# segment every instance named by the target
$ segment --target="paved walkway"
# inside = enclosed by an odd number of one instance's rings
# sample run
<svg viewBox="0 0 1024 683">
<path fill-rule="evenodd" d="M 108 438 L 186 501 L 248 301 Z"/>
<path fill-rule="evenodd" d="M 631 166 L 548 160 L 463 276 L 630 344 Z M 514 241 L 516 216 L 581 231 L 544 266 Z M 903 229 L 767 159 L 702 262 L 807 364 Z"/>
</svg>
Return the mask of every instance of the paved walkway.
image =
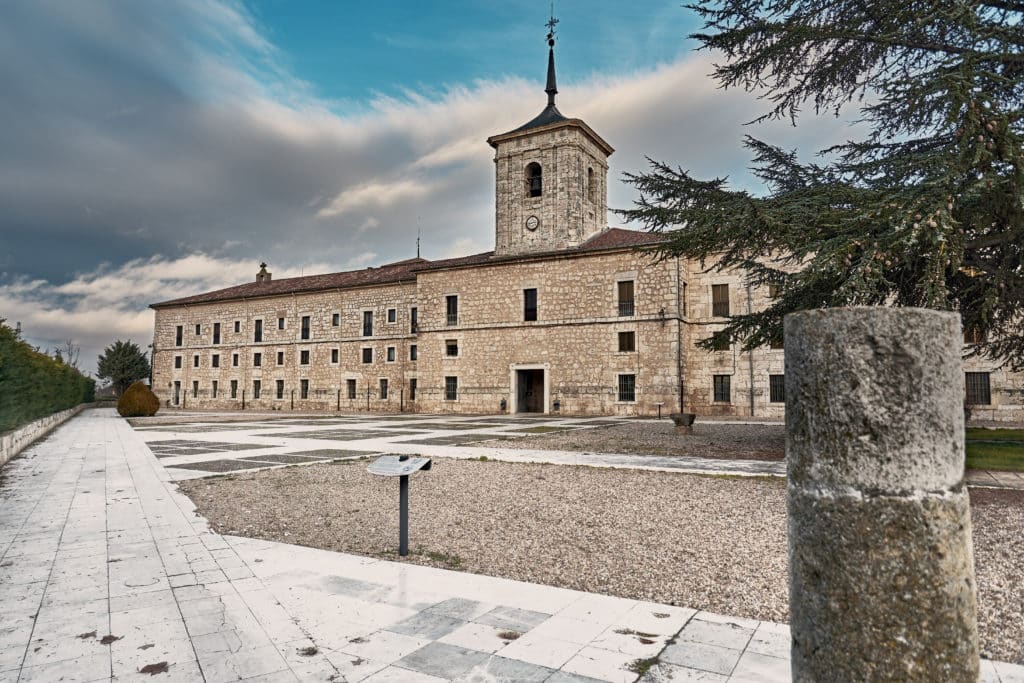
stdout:
<svg viewBox="0 0 1024 683">
<path fill-rule="evenodd" d="M 322 681 L 545 681 L 552 683 L 637 680 L 638 662 L 658 657 L 643 681 L 788 681 L 788 627 L 675 607 L 211 533 L 138 433 L 108 410 L 85 412 L 0 470 L 0 682 L 41 680 Z M 1024 667 L 985 661 L 985 681 L 1024 681 Z"/>
</svg>

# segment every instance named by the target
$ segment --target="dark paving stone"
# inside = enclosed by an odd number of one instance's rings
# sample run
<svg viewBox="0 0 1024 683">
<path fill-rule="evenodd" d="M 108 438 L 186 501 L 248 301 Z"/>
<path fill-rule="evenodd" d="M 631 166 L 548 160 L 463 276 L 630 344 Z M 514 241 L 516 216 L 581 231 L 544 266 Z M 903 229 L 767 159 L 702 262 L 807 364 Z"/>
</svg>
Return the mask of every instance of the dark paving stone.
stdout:
<svg viewBox="0 0 1024 683">
<path fill-rule="evenodd" d="M 399 660 L 395 666 L 423 673 L 450 680 L 459 678 L 473 670 L 485 664 L 490 657 L 489 654 L 442 643 L 433 642 Z"/>
<path fill-rule="evenodd" d="M 450 617 L 440 614 L 422 611 L 386 629 L 395 633 L 434 640 L 441 638 L 467 623 L 463 620 Z"/>
<path fill-rule="evenodd" d="M 598 679 L 596 679 L 562 671 L 556 671 L 551 677 L 547 679 L 545 683 L 603 683 Z"/>
<path fill-rule="evenodd" d="M 312 457 L 319 459 L 331 459 L 372 455 L 380 454 L 380 451 L 360 450 L 328 449 L 317 449 L 306 451 L 298 451 L 294 454 Z"/>
<path fill-rule="evenodd" d="M 488 625 L 503 629 L 524 633 L 548 619 L 552 615 L 544 613 L 508 607 L 499 606 L 482 616 L 473 620 L 477 623 Z"/>
<path fill-rule="evenodd" d="M 402 441 L 403 444 L 424 445 L 450 445 L 455 446 L 501 438 L 505 438 L 505 435 L 485 434 L 477 435 L 455 435 L 414 439 Z"/>
<path fill-rule="evenodd" d="M 177 448 L 173 449 L 160 449 L 156 450 L 152 449 L 155 454 L 159 454 L 167 457 L 181 455 L 192 455 L 218 452 L 216 449 L 196 448 Z"/>
<path fill-rule="evenodd" d="M 544 434 L 555 433 L 574 430 L 577 427 L 563 426 L 537 426 L 535 427 L 530 427 L 518 428 L 512 431 L 517 433 L 528 434 Z"/>
<path fill-rule="evenodd" d="M 322 458 L 309 457 L 300 455 L 282 454 L 277 455 L 269 454 L 268 455 L 247 457 L 251 461 L 266 462 L 282 464 L 297 464 L 311 462 L 321 462 Z"/>
<path fill-rule="evenodd" d="M 481 604 L 477 601 L 461 598 L 452 598 L 436 604 L 426 609 L 425 611 L 446 616 L 457 619 L 468 620 L 479 608 Z"/>
<path fill-rule="evenodd" d="M 417 423 L 406 425 L 406 427 L 423 430 L 447 430 L 460 431 L 467 430 L 486 429 L 495 425 L 489 424 L 465 423 L 446 423 L 438 422 L 436 423 Z"/>
<path fill-rule="evenodd" d="M 224 472 L 265 467 L 270 466 L 267 462 L 253 462 L 242 460 L 215 460 L 194 463 L 178 464 L 170 465 L 167 467 L 192 470 L 212 472 Z"/>
</svg>

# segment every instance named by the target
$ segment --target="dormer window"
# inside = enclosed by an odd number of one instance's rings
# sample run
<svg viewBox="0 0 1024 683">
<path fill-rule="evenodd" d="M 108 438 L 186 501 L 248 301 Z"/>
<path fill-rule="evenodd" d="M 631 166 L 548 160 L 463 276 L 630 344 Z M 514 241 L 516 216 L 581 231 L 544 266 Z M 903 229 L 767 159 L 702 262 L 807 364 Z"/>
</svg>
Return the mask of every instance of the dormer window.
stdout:
<svg viewBox="0 0 1024 683">
<path fill-rule="evenodd" d="M 528 191 L 530 197 L 538 197 L 542 196 L 542 170 L 540 165 L 536 162 L 532 162 L 526 166 L 526 175 Z"/>
</svg>

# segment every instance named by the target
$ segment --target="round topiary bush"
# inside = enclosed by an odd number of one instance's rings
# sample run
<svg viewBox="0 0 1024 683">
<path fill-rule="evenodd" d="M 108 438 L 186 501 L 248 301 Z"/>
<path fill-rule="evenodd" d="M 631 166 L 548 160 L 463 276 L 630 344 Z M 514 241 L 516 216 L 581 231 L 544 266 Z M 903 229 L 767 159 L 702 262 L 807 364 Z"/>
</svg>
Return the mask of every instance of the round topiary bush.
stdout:
<svg viewBox="0 0 1024 683">
<path fill-rule="evenodd" d="M 160 406 L 158 397 L 142 381 L 136 381 L 123 393 L 118 402 L 117 409 L 119 414 L 124 417 L 152 416 L 156 414 Z"/>
</svg>

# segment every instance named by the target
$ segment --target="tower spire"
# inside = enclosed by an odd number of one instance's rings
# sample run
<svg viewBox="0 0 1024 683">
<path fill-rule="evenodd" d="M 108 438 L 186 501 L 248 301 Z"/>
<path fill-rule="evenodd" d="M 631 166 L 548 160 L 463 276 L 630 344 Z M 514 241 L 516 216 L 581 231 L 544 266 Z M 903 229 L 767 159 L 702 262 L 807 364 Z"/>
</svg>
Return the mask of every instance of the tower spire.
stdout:
<svg viewBox="0 0 1024 683">
<path fill-rule="evenodd" d="M 553 3 L 552 1 L 550 18 L 546 25 L 548 29 L 547 38 L 547 42 L 549 46 L 549 54 L 547 72 L 546 92 L 548 96 L 548 106 L 551 107 L 555 106 L 555 96 L 557 92 L 554 57 L 553 50 L 555 43 L 555 27 L 559 21 L 553 16 Z"/>
</svg>

